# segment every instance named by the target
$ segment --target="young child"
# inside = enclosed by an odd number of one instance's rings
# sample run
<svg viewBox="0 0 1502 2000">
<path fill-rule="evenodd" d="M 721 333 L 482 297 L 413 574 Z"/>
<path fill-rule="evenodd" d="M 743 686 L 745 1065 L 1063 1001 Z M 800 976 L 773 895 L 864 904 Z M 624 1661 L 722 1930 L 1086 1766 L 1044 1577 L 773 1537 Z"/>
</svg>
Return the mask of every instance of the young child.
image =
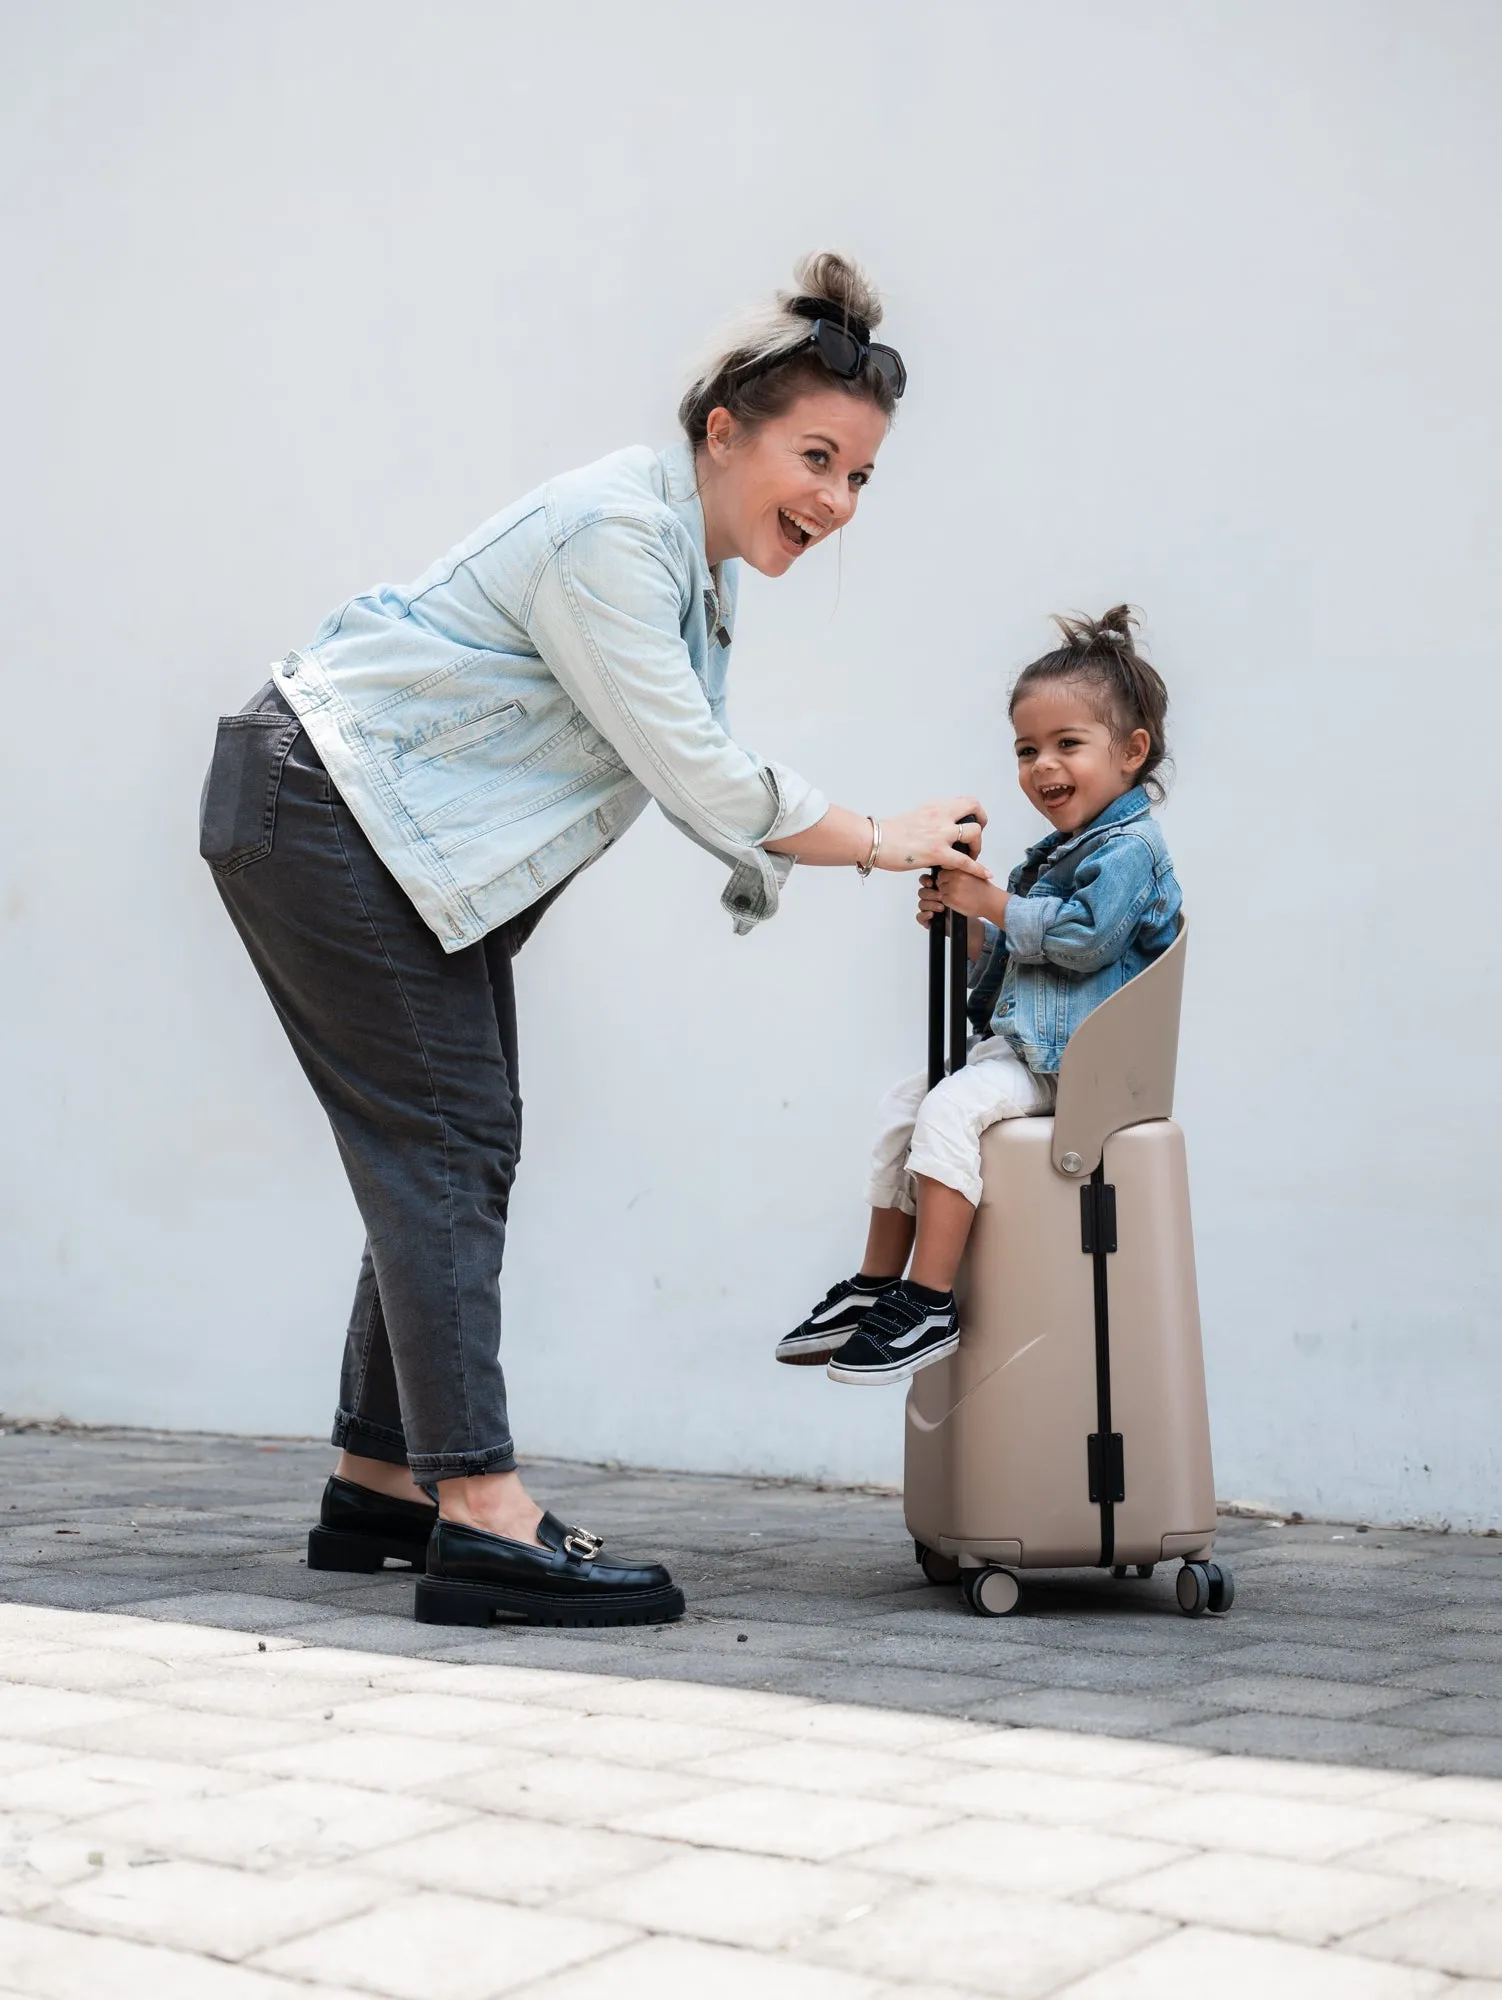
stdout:
<svg viewBox="0 0 1502 2000">
<path fill-rule="evenodd" d="M 1166 949 L 1176 935 L 1181 893 L 1149 803 L 1160 799 L 1167 693 L 1159 674 L 1135 648 L 1132 615 L 1124 604 L 1096 619 L 1056 618 L 1065 643 L 1022 670 L 1009 701 L 1021 789 L 1053 827 L 1012 872 L 1006 889 L 952 869 L 921 879 L 919 922 L 947 908 L 967 916 L 972 962 L 971 1022 L 988 1036 L 970 1050 L 968 1064 L 929 1090 L 923 1073 L 896 1085 L 882 1101 L 868 1190 L 872 1210 L 865 1256 L 857 1275 L 837 1284 L 776 1350 L 777 1360 L 802 1365 L 827 1359 L 830 1378 L 851 1384 L 899 1381 L 956 1350 L 960 1334 L 952 1287 L 981 1192 L 979 1135 L 997 1120 L 1051 1112 L 1063 1048 L 1087 1015 Z"/>
</svg>

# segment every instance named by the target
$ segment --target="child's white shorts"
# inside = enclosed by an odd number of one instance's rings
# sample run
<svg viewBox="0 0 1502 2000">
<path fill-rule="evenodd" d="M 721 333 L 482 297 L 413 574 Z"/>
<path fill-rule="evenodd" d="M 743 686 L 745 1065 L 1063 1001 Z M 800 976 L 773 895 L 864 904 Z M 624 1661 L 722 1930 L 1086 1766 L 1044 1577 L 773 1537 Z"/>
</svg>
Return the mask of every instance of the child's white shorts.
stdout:
<svg viewBox="0 0 1502 2000">
<path fill-rule="evenodd" d="M 893 1085 L 880 1102 L 867 1196 L 870 1205 L 916 1213 L 913 1175 L 922 1174 L 957 1190 L 974 1205 L 981 1198 L 980 1134 L 1001 1119 L 1050 1113 L 1054 1106 L 1056 1078 L 1031 1072 L 1004 1040 L 991 1037 L 971 1050 L 966 1066 L 929 1089 L 925 1072 Z"/>
</svg>

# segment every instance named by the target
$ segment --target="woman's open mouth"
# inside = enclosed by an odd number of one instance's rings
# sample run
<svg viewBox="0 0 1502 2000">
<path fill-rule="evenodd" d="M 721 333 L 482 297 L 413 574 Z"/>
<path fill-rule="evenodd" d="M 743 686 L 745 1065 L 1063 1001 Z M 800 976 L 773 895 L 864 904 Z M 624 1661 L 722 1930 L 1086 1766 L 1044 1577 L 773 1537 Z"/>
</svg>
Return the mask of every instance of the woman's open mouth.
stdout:
<svg viewBox="0 0 1502 2000">
<path fill-rule="evenodd" d="M 785 545 L 793 551 L 800 551 L 819 538 L 822 532 L 818 524 L 807 517 L 797 515 L 784 508 L 779 508 L 777 516 L 780 535 Z"/>
</svg>

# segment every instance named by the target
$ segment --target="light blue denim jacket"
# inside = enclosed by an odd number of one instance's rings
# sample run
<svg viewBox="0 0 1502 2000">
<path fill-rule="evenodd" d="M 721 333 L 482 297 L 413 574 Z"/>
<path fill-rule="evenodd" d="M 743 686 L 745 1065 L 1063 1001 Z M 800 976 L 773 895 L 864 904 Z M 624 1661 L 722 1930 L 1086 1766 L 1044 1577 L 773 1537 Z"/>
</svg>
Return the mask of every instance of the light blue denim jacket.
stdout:
<svg viewBox="0 0 1502 2000">
<path fill-rule="evenodd" d="M 803 830 L 825 815 L 828 801 L 797 775 L 740 747 L 727 732 L 725 689 L 739 564 L 708 568 L 692 449 L 684 442 L 662 453 L 632 447 L 548 482 L 478 529 L 407 588 L 384 586 L 350 600 L 326 619 L 309 645 L 273 666 L 273 676 L 372 845 L 448 952 L 471 944 L 599 855 L 655 798 L 681 828 L 732 866 L 723 902 L 741 933 L 775 912 L 791 859 L 766 854 L 759 843 Z"/>
<path fill-rule="evenodd" d="M 971 1025 L 1005 1039 L 1035 1073 L 1057 1073 L 1066 1044 L 1085 1017 L 1161 954 L 1176 936 L 1182 899 L 1171 860 L 1143 789 L 1135 786 L 1085 827 L 1070 835 L 1052 832 L 1030 849 L 1008 880 L 1011 896 L 1001 928 L 987 922 L 985 947 L 974 969 L 969 1006 Z"/>
</svg>

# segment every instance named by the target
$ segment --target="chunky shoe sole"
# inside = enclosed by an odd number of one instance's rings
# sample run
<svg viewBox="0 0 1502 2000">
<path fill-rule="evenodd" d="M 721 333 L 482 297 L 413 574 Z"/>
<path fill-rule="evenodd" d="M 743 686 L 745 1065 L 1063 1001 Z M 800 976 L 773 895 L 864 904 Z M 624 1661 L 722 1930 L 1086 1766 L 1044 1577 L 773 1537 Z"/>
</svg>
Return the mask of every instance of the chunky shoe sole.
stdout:
<svg viewBox="0 0 1502 2000">
<path fill-rule="evenodd" d="M 663 1623 L 680 1619 L 686 1607 L 683 1591 L 671 1583 L 651 1589 L 614 1591 L 591 1589 L 568 1593 L 527 1590 L 523 1588 L 426 1577 L 417 1582 L 413 1615 L 421 1623 L 486 1627 L 498 1616 L 530 1624 L 573 1627 Z"/>
<path fill-rule="evenodd" d="M 310 1569 L 358 1573 L 371 1573 L 381 1571 L 388 1559 L 420 1570 L 425 1563 L 427 1544 L 344 1533 L 320 1527 L 309 1530 L 307 1564 Z"/>
<path fill-rule="evenodd" d="M 957 1331 L 952 1338 L 927 1350 L 919 1356 L 899 1359 L 883 1369 L 844 1369 L 831 1359 L 827 1371 L 829 1379 L 853 1385 L 883 1385 L 908 1379 L 921 1369 L 954 1353 L 960 1344 Z"/>
</svg>

